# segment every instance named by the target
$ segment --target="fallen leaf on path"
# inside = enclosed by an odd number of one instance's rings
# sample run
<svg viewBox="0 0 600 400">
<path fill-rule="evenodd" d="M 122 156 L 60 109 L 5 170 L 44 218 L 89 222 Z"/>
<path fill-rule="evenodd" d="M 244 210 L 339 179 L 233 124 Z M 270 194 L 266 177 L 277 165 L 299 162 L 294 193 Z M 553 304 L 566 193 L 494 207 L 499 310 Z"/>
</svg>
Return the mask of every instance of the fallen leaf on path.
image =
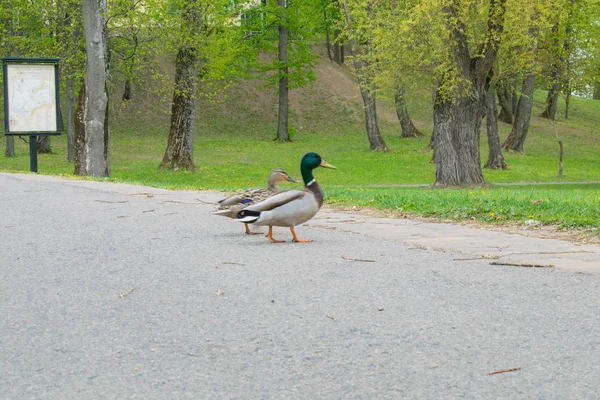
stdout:
<svg viewBox="0 0 600 400">
<path fill-rule="evenodd" d="M 330 319 L 334 320 L 335 322 L 336 318 L 334 317 L 326 314 L 326 316 Z"/>
<path fill-rule="evenodd" d="M 224 296 L 225 293 L 223 289 L 219 289 L 214 292 L 214 294 L 217 296 Z"/>
</svg>

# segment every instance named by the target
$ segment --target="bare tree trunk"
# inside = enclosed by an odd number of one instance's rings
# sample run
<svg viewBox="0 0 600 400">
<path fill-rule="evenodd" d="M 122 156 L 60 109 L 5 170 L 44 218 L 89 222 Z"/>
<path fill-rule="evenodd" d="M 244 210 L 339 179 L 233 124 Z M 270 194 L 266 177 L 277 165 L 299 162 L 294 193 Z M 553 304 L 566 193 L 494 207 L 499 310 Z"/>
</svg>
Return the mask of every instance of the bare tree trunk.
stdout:
<svg viewBox="0 0 600 400">
<path fill-rule="evenodd" d="M 12 3 L 10 0 L 5 2 L 5 7 L 8 12 L 5 16 L 1 22 L 5 25 L 6 35 L 4 39 L 0 38 L 0 44 L 4 44 L 4 51 L 0 54 L 3 56 L 11 56 L 12 48 L 10 41 L 13 34 L 12 23 L 12 16 L 13 10 Z M 15 157 L 14 140 L 14 136 L 5 136 L 6 141 L 5 144 L 5 157 Z"/>
<path fill-rule="evenodd" d="M 15 157 L 14 140 L 14 136 L 5 136 L 6 141 L 5 156 L 8 157 Z"/>
<path fill-rule="evenodd" d="M 395 103 L 396 113 L 398 117 L 401 127 L 401 137 L 406 138 L 421 136 L 423 135 L 414 125 L 410 117 L 408 110 L 406 106 L 404 90 L 402 87 L 397 87 L 395 95 Z"/>
<path fill-rule="evenodd" d="M 43 136 L 39 136 L 37 146 L 38 150 L 38 154 L 48 154 L 52 153 L 51 144 L 51 138 L 48 134 Z"/>
<path fill-rule="evenodd" d="M 334 31 L 333 58 L 333 60 L 339 64 L 343 64 L 340 60 L 340 43 L 339 45 L 338 39 L 341 33 L 340 30 L 336 29 Z"/>
<path fill-rule="evenodd" d="M 559 83 L 554 83 L 548 93 L 546 102 L 546 106 L 541 116 L 552 120 L 556 120 L 556 115 L 558 104 L 559 97 L 560 87 Z"/>
<path fill-rule="evenodd" d="M 549 53 L 552 59 L 550 63 L 550 69 L 549 74 L 551 86 L 548 92 L 544 111 L 542 112 L 541 117 L 555 120 L 560 88 L 560 83 L 562 58 L 559 49 L 559 25 L 560 21 L 558 21 L 551 27 L 551 35 L 552 39 L 551 44 L 549 47 Z M 568 35 L 569 29 L 567 25 L 567 32 L 564 32 Z"/>
<path fill-rule="evenodd" d="M 127 71 L 125 79 L 124 91 L 122 95 L 122 100 L 126 101 L 127 100 L 131 100 L 132 96 L 132 81 L 135 59 L 136 54 L 138 45 L 138 38 L 137 33 L 134 33 L 132 39 L 134 43 L 134 48 L 131 55 L 128 57 L 127 64 Z"/>
<path fill-rule="evenodd" d="M 365 112 L 365 121 L 367 134 L 370 144 L 370 149 L 374 151 L 383 151 L 388 149 L 388 148 L 380 133 L 377 122 L 376 107 L 376 93 L 370 87 L 371 83 L 365 73 L 364 68 L 364 62 L 362 59 L 361 48 L 359 48 L 353 38 L 354 32 L 352 20 L 348 8 L 346 0 L 343 0 L 343 7 L 350 32 L 350 37 L 348 41 L 350 48 L 362 98 Z M 368 52 L 369 48 L 362 50 Z"/>
<path fill-rule="evenodd" d="M 529 74 L 524 78 L 522 92 L 517 107 L 515 118 L 511 132 L 504 143 L 503 147 L 510 151 L 516 151 L 524 154 L 524 144 L 527 136 L 530 123 L 533 104 L 534 80 L 534 74 Z"/>
<path fill-rule="evenodd" d="M 498 117 L 499 120 L 505 123 L 512 124 L 514 120 L 514 115 L 513 98 L 514 88 L 510 89 L 505 87 L 499 87 L 497 90 L 497 94 L 498 100 L 500 104 L 500 113 Z"/>
<path fill-rule="evenodd" d="M 78 55 L 82 33 L 82 26 L 78 23 L 72 23 L 82 17 L 79 15 L 74 16 L 77 12 L 77 10 L 72 9 L 65 12 L 64 20 L 60 27 L 64 34 L 68 35 L 70 41 L 67 48 L 73 56 L 73 60 L 66 63 L 63 76 L 66 76 L 66 85 L 65 89 L 67 102 L 66 121 L 67 149 L 67 158 L 69 162 L 74 162 L 75 158 L 76 127 L 75 114 L 77 103 L 75 92 L 76 90 L 76 77 L 78 68 Z"/>
<path fill-rule="evenodd" d="M 565 98 L 565 119 L 569 119 L 569 110 L 571 94 L 571 91 L 568 87 L 567 92 Z"/>
<path fill-rule="evenodd" d="M 434 121 L 436 164 L 435 186 L 444 187 L 485 183 L 482 172 L 480 158 L 480 132 L 482 119 L 486 109 L 487 78 L 497 57 L 499 42 L 503 29 L 506 0 L 492 0 L 489 7 L 485 45 L 474 53 L 484 55 L 472 58 L 464 24 L 458 16 L 458 12 L 454 4 L 448 4 L 444 9 L 449 21 L 457 21 L 449 24 L 450 36 L 447 43 L 455 49 L 454 62 L 463 79 L 468 82 L 469 93 L 458 98 L 451 98 L 438 91 L 434 105 Z"/>
<path fill-rule="evenodd" d="M 331 50 L 330 31 L 329 27 L 327 25 L 328 16 L 327 18 L 327 12 L 325 9 L 324 14 L 324 20 L 326 25 L 325 29 L 326 39 L 326 45 L 329 61 L 333 61 L 332 53 Z"/>
<path fill-rule="evenodd" d="M 196 98 L 195 93 L 198 69 L 196 52 L 195 48 L 185 47 L 181 47 L 178 52 L 176 62 L 175 84 L 172 104 L 170 128 L 168 142 L 160 168 L 177 170 L 181 169 L 194 170 L 193 145 L 193 139 L 195 128 Z"/>
<path fill-rule="evenodd" d="M 110 134 L 108 126 L 108 106 L 107 77 L 109 66 L 106 25 L 104 15 L 106 11 L 106 0 L 82 0 L 82 7 L 86 48 L 86 74 L 80 97 L 77 126 L 78 145 L 75 160 L 75 174 L 79 175 L 102 176 L 110 176 L 111 171 L 110 158 Z"/>
<path fill-rule="evenodd" d="M 285 19 L 285 9 L 287 0 L 278 0 L 278 4 L 281 10 L 281 18 L 282 20 L 279 25 L 279 36 L 278 57 L 281 67 L 279 73 L 278 123 L 277 135 L 276 139 L 282 142 L 289 142 L 289 117 L 288 68 L 288 31 Z"/>
<path fill-rule="evenodd" d="M 488 141 L 488 159 L 483 168 L 496 169 L 506 169 L 507 165 L 503 156 L 498 133 L 498 126 L 496 98 L 494 91 L 491 88 L 486 95 L 486 125 Z"/>
<path fill-rule="evenodd" d="M 510 151 L 516 151 L 524 154 L 524 144 L 528 133 L 533 105 L 533 97 L 535 81 L 534 77 L 533 70 L 528 70 L 523 80 L 521 94 L 518 102 L 513 125 L 511 132 L 502 147 Z M 531 21 L 528 30 L 528 35 L 531 41 L 529 51 L 535 52 L 538 33 L 538 29 L 534 22 L 538 17 L 537 13 L 531 16 Z"/>
<path fill-rule="evenodd" d="M 122 100 L 126 101 L 130 100 L 132 95 L 131 84 L 131 78 L 126 76 L 124 86 L 124 90 L 122 96 Z"/>
<path fill-rule="evenodd" d="M 431 164 L 435 164 L 436 162 L 436 149 L 435 145 L 436 141 L 435 136 L 436 138 L 435 132 L 436 134 L 436 127 L 434 124 L 427 149 L 428 150 L 432 150 L 432 157 L 429 163 Z M 436 83 L 432 89 L 432 104 L 436 104 L 436 99 L 438 87 L 439 83 Z M 435 113 L 432 109 L 432 121 L 435 117 Z"/>
<path fill-rule="evenodd" d="M 559 145 L 559 169 L 558 176 L 561 177 L 562 177 L 563 173 L 563 167 L 564 169 L 563 160 L 563 144 L 562 140 L 558 139 L 557 141 Z"/>
<path fill-rule="evenodd" d="M 463 98 L 457 102 L 452 100 L 439 100 L 434 106 L 434 119 L 436 162 L 436 186 L 457 186 L 467 184 L 485 184 L 482 174 L 479 149 L 481 124 L 484 108 L 485 94 L 481 89 L 476 92 L 475 96 Z"/>
<path fill-rule="evenodd" d="M 69 162 L 73 162 L 75 159 L 75 105 L 75 76 L 71 76 L 66 79 L 66 86 L 67 108 L 67 119 L 66 123 L 67 133 L 67 158 Z"/>
</svg>

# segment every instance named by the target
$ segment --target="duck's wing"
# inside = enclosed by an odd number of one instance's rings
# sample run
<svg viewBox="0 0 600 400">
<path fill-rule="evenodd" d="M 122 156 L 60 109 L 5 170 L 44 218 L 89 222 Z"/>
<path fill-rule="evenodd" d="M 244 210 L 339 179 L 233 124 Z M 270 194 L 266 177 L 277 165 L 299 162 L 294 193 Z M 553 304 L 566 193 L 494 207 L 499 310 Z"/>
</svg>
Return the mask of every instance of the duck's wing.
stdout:
<svg viewBox="0 0 600 400">
<path fill-rule="evenodd" d="M 237 204 L 241 203 L 240 202 L 243 198 L 243 194 L 241 193 L 237 193 L 233 195 L 224 199 L 218 201 L 218 204 L 222 207 L 226 207 L 231 206 Z"/>
<path fill-rule="evenodd" d="M 233 206 L 237 205 L 241 205 L 245 206 L 253 203 L 257 203 L 267 198 L 275 192 L 268 189 L 260 188 L 255 189 L 249 189 L 243 192 L 237 193 L 218 202 L 220 206 L 219 208 L 222 209 Z"/>
<path fill-rule="evenodd" d="M 285 190 L 287 191 L 282 191 L 256 204 L 251 205 L 245 208 L 248 210 L 260 212 L 273 210 L 294 201 L 300 200 L 307 196 L 312 194 L 305 190 Z"/>
</svg>

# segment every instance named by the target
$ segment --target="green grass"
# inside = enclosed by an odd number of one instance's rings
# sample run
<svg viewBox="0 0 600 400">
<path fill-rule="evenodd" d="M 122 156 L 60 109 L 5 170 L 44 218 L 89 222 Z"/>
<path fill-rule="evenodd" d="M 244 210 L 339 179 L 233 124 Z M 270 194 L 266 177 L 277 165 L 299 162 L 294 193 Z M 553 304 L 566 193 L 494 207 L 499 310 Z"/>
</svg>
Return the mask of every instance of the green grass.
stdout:
<svg viewBox="0 0 600 400">
<path fill-rule="evenodd" d="M 565 228 L 590 228 L 597 230 L 600 226 L 600 184 L 589 184 L 585 185 L 574 185 L 518 186 L 498 185 L 482 188 L 437 190 L 410 187 L 396 188 L 329 188 L 327 192 L 329 203 L 347 206 L 370 207 L 382 210 L 390 210 L 402 214 L 410 214 L 436 218 L 444 220 L 475 221 L 490 223 L 521 223 L 528 226 L 537 226 L 550 224 Z"/>
<path fill-rule="evenodd" d="M 432 189 L 428 187 L 434 180 L 435 166 L 430 163 L 431 155 L 426 149 L 431 131 L 431 110 L 424 95 L 412 104 L 411 113 L 426 136 L 415 139 L 400 139 L 397 123 L 381 121 L 380 128 L 391 151 L 383 153 L 369 152 L 359 105 L 331 101 L 331 96 L 317 88 L 307 89 L 300 101 L 303 116 L 294 121 L 297 133 L 293 143 L 281 144 L 270 141 L 274 133 L 274 97 L 267 93 L 262 98 L 254 92 L 240 90 L 232 92 L 226 102 L 219 104 L 200 102 L 194 151 L 197 171 L 162 171 L 158 169 L 167 142 L 168 118 L 165 104 L 149 100 L 141 106 L 129 106 L 113 111 L 111 123 L 113 180 L 173 189 L 211 189 L 229 191 L 265 185 L 269 171 L 275 167 L 282 167 L 299 180 L 299 159 L 308 151 L 318 152 L 329 162 L 337 166 L 338 171 L 320 169 L 314 173 L 326 191 L 326 203 L 348 206 L 352 205 L 450 220 L 474 220 L 489 223 L 515 222 L 530 225 L 555 224 L 562 227 L 590 228 L 597 231 L 600 227 L 600 184 L 504 185 L 523 182 L 560 183 L 600 182 L 600 102 L 575 98 L 571 102 L 571 120 L 560 119 L 555 125 L 539 117 L 546 93 L 536 93 L 531 129 L 525 146 L 526 154 L 504 154 L 510 169 L 502 171 L 483 170 L 488 188 Z M 74 166 L 66 161 L 66 140 L 64 136 L 52 138 L 53 155 L 39 155 L 39 170 L 41 174 L 72 175 Z M 0 171 L 29 171 L 28 145 L 16 139 L 17 158 L 0 157 Z M 564 175 L 558 178 L 558 135 L 565 145 Z M 482 164 L 487 160 L 486 132 L 482 132 L 481 152 Z M 500 124 L 501 138 L 508 136 L 511 126 Z M 0 146 L 5 148 L 2 136 Z"/>
</svg>

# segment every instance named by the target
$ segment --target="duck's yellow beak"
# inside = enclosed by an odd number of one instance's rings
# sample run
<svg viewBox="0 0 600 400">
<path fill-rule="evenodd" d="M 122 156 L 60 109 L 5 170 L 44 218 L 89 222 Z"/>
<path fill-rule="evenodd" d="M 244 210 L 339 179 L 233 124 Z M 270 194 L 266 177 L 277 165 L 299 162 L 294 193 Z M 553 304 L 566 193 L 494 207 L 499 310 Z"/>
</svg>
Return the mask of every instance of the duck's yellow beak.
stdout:
<svg viewBox="0 0 600 400">
<path fill-rule="evenodd" d="M 336 167 L 328 163 L 324 160 L 321 160 L 321 162 L 319 166 L 321 167 L 333 169 L 337 169 Z"/>
</svg>

